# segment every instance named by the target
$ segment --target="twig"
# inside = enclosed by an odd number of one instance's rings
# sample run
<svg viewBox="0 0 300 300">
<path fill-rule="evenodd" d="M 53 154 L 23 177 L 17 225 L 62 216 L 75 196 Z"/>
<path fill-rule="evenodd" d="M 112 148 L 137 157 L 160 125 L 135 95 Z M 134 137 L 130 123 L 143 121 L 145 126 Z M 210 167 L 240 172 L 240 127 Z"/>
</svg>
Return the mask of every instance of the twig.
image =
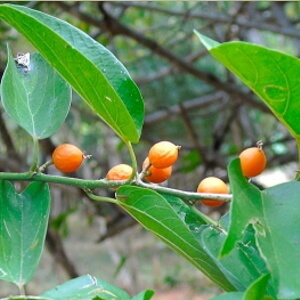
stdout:
<svg viewBox="0 0 300 300">
<path fill-rule="evenodd" d="M 167 49 L 155 41 L 134 30 L 120 22 L 117 18 L 113 17 L 105 8 L 104 5 L 101 5 L 101 11 L 104 15 L 104 19 L 95 18 L 83 12 L 77 7 L 61 2 L 50 2 L 56 5 L 65 11 L 73 14 L 82 20 L 98 28 L 102 28 L 104 31 L 109 32 L 113 35 L 123 35 L 129 37 L 150 50 L 154 53 L 162 57 L 181 70 L 188 73 L 219 90 L 225 91 L 225 92 L 238 97 L 244 102 L 264 112 L 269 112 L 269 110 L 263 103 L 256 101 L 253 95 L 237 89 L 236 85 L 221 81 L 213 75 L 200 70 L 187 60 L 180 57 L 168 49 Z"/>
<path fill-rule="evenodd" d="M 93 180 L 89 180 L 69 177 L 49 175 L 47 174 L 27 172 L 23 173 L 10 173 L 0 172 L 0 180 L 23 181 L 37 181 L 44 182 L 61 184 L 73 186 L 80 188 L 86 192 L 91 199 L 99 201 L 99 200 L 116 203 L 116 201 L 112 198 L 96 196 L 90 191 L 99 188 L 116 188 L 125 185 L 132 185 L 144 187 L 151 189 L 163 194 L 166 194 L 178 197 L 191 204 L 203 199 L 208 199 L 218 201 L 229 202 L 233 195 L 200 193 L 184 191 L 165 187 L 153 184 L 149 184 L 144 182 L 139 179 L 135 179 L 130 182 L 125 180 L 121 181 L 110 181 L 106 179 Z"/>
<path fill-rule="evenodd" d="M 247 21 L 242 19 L 240 20 L 235 20 L 234 24 L 249 29 L 255 28 L 259 30 L 269 31 L 278 34 L 278 33 L 283 35 L 292 37 L 296 38 L 300 38 L 300 32 L 290 27 L 277 26 L 254 21 Z M 121 2 L 115 2 L 114 5 L 123 6 L 133 7 L 155 11 L 173 16 L 184 17 L 186 11 L 180 11 L 175 9 L 171 9 L 158 6 L 154 4 L 150 4 L 138 1 L 139 2 L 128 2 L 125 1 Z M 216 23 L 231 24 L 233 19 L 229 16 L 226 16 L 215 13 L 202 12 L 196 11 L 198 12 L 192 12 L 189 14 L 189 18 L 199 19 L 202 21 L 204 20 L 213 21 L 215 25 Z"/>
<path fill-rule="evenodd" d="M 205 95 L 192 99 L 185 101 L 181 104 L 185 111 L 194 111 L 197 109 L 202 109 L 208 106 L 221 101 L 222 99 L 227 98 L 227 96 L 224 92 L 220 91 L 214 93 Z M 173 117 L 180 114 L 180 106 L 178 105 L 174 105 L 167 108 L 168 109 L 159 110 L 151 114 L 150 114 L 145 117 L 145 126 L 147 126 L 153 124 L 157 124 L 157 122 L 165 121 L 167 117 Z"/>
<path fill-rule="evenodd" d="M 199 141 L 200 140 L 191 121 L 191 119 L 188 115 L 188 113 L 183 104 L 179 104 L 179 106 L 181 117 L 187 129 L 195 148 L 199 153 L 204 162 L 204 165 L 206 165 L 207 161 L 206 153 L 203 148 Z"/>
<path fill-rule="evenodd" d="M 46 239 L 46 244 L 48 248 L 48 249 L 58 263 L 63 266 L 64 270 L 66 271 L 70 278 L 75 278 L 79 276 L 79 275 L 74 265 L 67 255 L 63 246 L 63 244 L 60 235 L 54 230 L 50 228 L 48 228 Z"/>
<path fill-rule="evenodd" d="M 199 201 L 206 199 L 218 201 L 227 202 L 231 201 L 233 195 L 229 194 L 221 194 L 203 193 L 184 191 L 176 189 L 165 187 L 158 185 L 146 183 L 142 181 L 138 180 L 133 184 L 139 186 L 151 189 L 162 194 L 173 196 L 180 198 L 186 202 L 191 205 Z"/>
</svg>

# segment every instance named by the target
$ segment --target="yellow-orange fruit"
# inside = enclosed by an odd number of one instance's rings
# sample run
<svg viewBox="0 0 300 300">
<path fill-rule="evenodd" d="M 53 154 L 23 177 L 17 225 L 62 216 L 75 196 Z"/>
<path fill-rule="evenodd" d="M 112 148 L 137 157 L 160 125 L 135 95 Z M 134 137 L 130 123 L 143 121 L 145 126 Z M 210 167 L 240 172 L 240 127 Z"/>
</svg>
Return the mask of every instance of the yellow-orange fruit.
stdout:
<svg viewBox="0 0 300 300">
<path fill-rule="evenodd" d="M 110 169 L 106 175 L 106 178 L 109 180 L 115 181 L 122 180 L 128 180 L 131 176 L 133 171 L 132 167 L 126 164 L 118 164 Z"/>
<path fill-rule="evenodd" d="M 178 158 L 178 152 L 180 147 L 179 147 L 172 143 L 168 141 L 162 141 L 153 145 L 150 149 L 148 155 L 150 162 L 155 168 L 166 168 L 173 165 L 176 161 Z"/>
<path fill-rule="evenodd" d="M 200 182 L 197 188 L 197 192 L 202 193 L 225 194 L 229 194 L 229 190 L 225 182 L 218 178 L 214 177 L 207 177 Z M 202 200 L 201 199 L 201 203 L 208 206 L 219 206 L 223 204 L 225 202 L 221 201 L 218 201 L 206 199 Z"/>
<path fill-rule="evenodd" d="M 265 170 L 267 162 L 267 159 L 265 154 L 263 150 L 259 147 L 250 147 L 241 152 L 239 156 L 241 165 L 242 172 L 244 176 L 249 178 L 254 177 L 260 174 Z"/>
<path fill-rule="evenodd" d="M 62 144 L 57 147 L 54 151 L 52 155 L 52 161 L 56 168 L 62 172 L 72 172 L 77 170 L 80 166 L 84 158 L 84 156 L 81 150 L 77 147 L 71 144 Z"/>
<path fill-rule="evenodd" d="M 164 168 L 155 168 L 152 164 L 147 170 L 147 174 L 145 177 L 146 180 L 153 183 L 161 183 L 167 180 L 171 176 L 172 172 L 172 166 L 171 166 Z M 147 157 L 144 161 L 142 166 L 143 170 L 149 165 L 149 158 Z"/>
</svg>

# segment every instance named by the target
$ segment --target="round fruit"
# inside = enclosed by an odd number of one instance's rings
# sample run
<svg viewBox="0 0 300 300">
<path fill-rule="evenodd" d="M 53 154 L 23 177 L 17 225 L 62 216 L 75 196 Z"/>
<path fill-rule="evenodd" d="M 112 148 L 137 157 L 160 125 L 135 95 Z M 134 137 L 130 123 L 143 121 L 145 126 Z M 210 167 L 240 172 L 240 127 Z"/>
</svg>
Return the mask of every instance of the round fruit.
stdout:
<svg viewBox="0 0 300 300">
<path fill-rule="evenodd" d="M 250 147 L 252 148 L 248 148 L 241 152 L 239 156 L 241 165 L 242 172 L 244 176 L 249 178 L 254 177 L 262 173 L 266 167 L 267 161 L 266 155 L 261 147 Z"/>
<path fill-rule="evenodd" d="M 52 159 L 53 163 L 58 170 L 62 172 L 67 172 L 65 173 L 76 171 L 80 166 L 84 158 L 84 155 L 81 150 L 77 147 L 71 144 L 62 144 L 57 147 L 54 151 L 52 155 Z"/>
<path fill-rule="evenodd" d="M 147 168 L 145 179 L 150 182 L 155 183 L 161 183 L 165 181 L 171 176 L 172 172 L 172 166 L 171 166 L 164 168 L 157 168 L 152 165 L 148 168 L 146 167 L 149 166 L 149 158 L 147 157 L 143 163 L 143 165 L 142 167 L 144 171 Z"/>
<path fill-rule="evenodd" d="M 168 141 L 162 141 L 153 145 L 150 149 L 148 155 L 150 162 L 155 168 L 165 168 L 169 167 L 175 163 L 178 157 L 178 152 L 180 147 L 175 145 L 172 143 Z"/>
<path fill-rule="evenodd" d="M 133 169 L 132 167 L 126 164 L 118 164 L 110 169 L 106 175 L 106 177 L 108 180 L 115 181 L 122 180 L 126 180 L 130 179 L 131 175 L 132 175 Z"/>
<path fill-rule="evenodd" d="M 225 194 L 229 194 L 229 190 L 225 182 L 218 178 L 214 177 L 207 177 L 200 182 L 197 188 L 197 192 L 202 193 Z M 220 201 L 205 199 L 206 200 L 201 200 L 201 203 L 208 206 L 218 206 L 222 205 L 225 201 Z"/>
</svg>

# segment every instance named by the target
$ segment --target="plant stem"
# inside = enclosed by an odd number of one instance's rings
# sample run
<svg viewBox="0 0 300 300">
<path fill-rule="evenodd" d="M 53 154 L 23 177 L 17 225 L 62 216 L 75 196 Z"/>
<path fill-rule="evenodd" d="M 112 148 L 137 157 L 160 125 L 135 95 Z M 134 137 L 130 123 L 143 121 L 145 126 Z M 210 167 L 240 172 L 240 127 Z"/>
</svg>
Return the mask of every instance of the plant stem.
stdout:
<svg viewBox="0 0 300 300">
<path fill-rule="evenodd" d="M 38 139 L 35 137 L 33 137 L 33 157 L 32 166 L 31 164 L 30 170 L 31 172 L 35 172 L 37 169 L 39 161 L 39 146 Z"/>
<path fill-rule="evenodd" d="M 24 295 L 25 296 L 26 295 L 25 286 L 26 285 L 21 284 L 17 284 L 17 285 L 19 292 L 20 295 Z"/>
<path fill-rule="evenodd" d="M 61 176 L 57 176 L 41 173 L 37 173 L 29 171 L 30 172 L 16 173 L 12 173 L 0 172 L 0 180 L 23 181 L 37 181 L 53 183 L 68 185 L 78 187 L 84 189 L 92 189 L 104 187 L 106 188 L 111 187 L 118 187 L 125 184 L 125 181 L 109 181 L 105 179 L 95 180 L 89 180 L 69 177 Z"/>
<path fill-rule="evenodd" d="M 97 188 L 116 188 L 125 185 L 133 185 L 148 188 L 156 191 L 160 193 L 174 196 L 180 198 L 190 205 L 202 199 L 206 199 L 218 201 L 229 202 L 233 196 L 229 194 L 214 194 L 191 192 L 179 190 L 171 188 L 163 187 L 158 185 L 146 183 L 138 179 L 131 181 L 110 181 L 105 179 L 93 180 L 82 179 L 62 176 L 57 176 L 41 173 L 36 173 L 29 171 L 30 172 L 18 173 L 12 173 L 0 172 L 0 180 L 23 181 L 36 181 L 68 185 L 80 188 L 84 190 L 93 190 Z"/>
<path fill-rule="evenodd" d="M 99 196 L 94 194 L 87 190 L 85 190 L 86 193 L 89 198 L 96 201 L 101 201 L 108 202 L 116 204 L 118 203 L 116 199 L 108 197 Z"/>
<path fill-rule="evenodd" d="M 219 223 L 216 221 L 215 221 L 197 209 L 193 206 L 192 208 L 195 213 L 200 216 L 201 219 L 206 221 L 208 225 L 209 224 L 213 225 L 217 227 L 219 226 Z"/>
<path fill-rule="evenodd" d="M 39 167 L 39 172 L 41 172 L 41 173 L 45 171 L 47 167 L 53 164 L 53 160 L 52 159 L 46 162 L 42 165 Z"/>
<path fill-rule="evenodd" d="M 148 184 L 146 183 L 141 181 L 137 181 L 137 186 L 140 186 L 154 190 L 160 193 L 169 195 L 174 196 L 180 198 L 184 200 L 190 204 L 192 204 L 200 200 L 206 199 L 218 201 L 227 202 L 231 201 L 232 195 L 230 194 L 218 194 L 206 193 L 190 192 L 166 187 L 158 186 L 160 185 Z"/>
</svg>

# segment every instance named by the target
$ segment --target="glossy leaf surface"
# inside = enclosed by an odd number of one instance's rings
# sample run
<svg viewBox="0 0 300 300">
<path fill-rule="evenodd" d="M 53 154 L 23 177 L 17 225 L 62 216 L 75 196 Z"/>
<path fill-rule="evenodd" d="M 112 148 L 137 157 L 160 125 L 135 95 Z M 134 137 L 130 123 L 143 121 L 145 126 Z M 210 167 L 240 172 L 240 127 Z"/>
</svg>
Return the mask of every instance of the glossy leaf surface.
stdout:
<svg viewBox="0 0 300 300">
<path fill-rule="evenodd" d="M 254 282 L 249 286 L 243 297 L 243 300 L 263 299 L 264 299 L 266 291 L 266 290 L 270 276 L 270 274 L 265 274 L 260 277 Z"/>
<path fill-rule="evenodd" d="M 197 209 L 184 203 L 178 198 L 167 196 L 166 198 L 168 202 L 173 208 L 200 244 L 201 246 L 211 258 L 235 288 L 240 291 L 244 291 L 263 274 L 269 273 L 265 263 L 255 245 L 254 230 L 250 227 L 246 229 L 242 241 L 240 241 L 230 254 L 220 259 L 219 255 L 227 235 L 229 216 L 228 214 L 224 215 L 219 221 L 217 226 L 212 226 L 211 224 L 207 224 L 201 217 L 201 215 Z M 268 286 L 268 291 L 270 294 L 274 294 L 273 286 Z"/>
<path fill-rule="evenodd" d="M 295 181 L 282 184 L 260 191 L 243 177 L 241 172 L 239 158 L 231 162 L 229 166 L 229 175 L 233 197 L 230 212 L 231 217 L 228 235 L 225 241 L 222 251 L 222 255 L 228 255 L 242 238 L 247 227 L 250 223 L 254 227 L 257 246 L 263 257 L 271 274 L 272 283 L 279 299 L 295 299 L 300 298 L 300 288 L 298 279 L 300 275 L 300 258 L 300 234 L 299 230 L 300 224 L 299 214 L 300 206 L 299 198 L 300 190 L 300 182 Z"/>
<path fill-rule="evenodd" d="M 52 299 L 36 296 L 12 296 L 5 298 L 1 298 L 1 300 L 50 300 Z"/>
<path fill-rule="evenodd" d="M 243 298 L 244 293 L 240 292 L 229 292 L 231 293 L 222 294 L 211 299 L 209 300 L 242 300 Z"/>
<path fill-rule="evenodd" d="M 64 122 L 68 114 L 71 102 L 71 90 L 69 86 L 61 77 L 39 54 L 35 53 L 30 56 L 30 65 L 27 67 L 17 67 L 11 52 L 8 47 L 8 63 L 2 78 L 1 87 L 1 97 L 4 108 L 11 118 L 23 128 L 32 136 L 38 139 L 47 138 L 56 132 Z"/>
<path fill-rule="evenodd" d="M 197 36 L 213 57 L 219 61 L 238 77 L 261 98 L 274 114 L 286 127 L 296 139 L 300 139 L 300 124 L 299 120 L 300 108 L 300 87 L 298 77 L 300 70 L 300 60 L 296 57 L 289 55 L 285 53 L 254 44 L 243 42 L 234 41 L 220 44 L 196 32 Z"/>
<path fill-rule="evenodd" d="M 251 284 L 245 292 L 234 292 L 220 295 L 210 300 L 259 300 L 274 300 L 274 298 L 265 295 L 266 288 L 269 278 L 269 274 L 264 274 Z"/>
<path fill-rule="evenodd" d="M 215 263 L 201 247 L 197 240 L 183 220 L 186 215 L 185 208 L 182 209 L 180 217 L 178 214 L 178 205 L 175 211 L 164 197 L 152 190 L 137 187 L 125 186 L 117 189 L 117 198 L 121 206 L 140 223 L 148 230 L 165 242 L 169 247 L 179 254 L 184 257 L 214 281 L 226 290 L 234 290 L 234 288 L 223 274 Z M 198 231 L 204 221 L 200 220 L 198 224 Z M 195 220 L 194 218 L 191 226 L 195 227 Z M 183 207 L 186 204 L 182 203 Z M 173 202 L 177 200 L 173 199 Z"/>
<path fill-rule="evenodd" d="M 201 243 L 209 255 L 214 259 L 216 263 L 230 281 L 236 288 L 237 290 L 242 291 L 246 290 L 248 286 L 263 274 L 268 272 L 268 271 L 264 262 L 252 241 L 248 238 L 245 238 L 237 244 L 235 248 L 230 253 L 230 254 L 220 259 L 219 254 L 226 237 L 226 235 L 223 228 L 216 228 L 209 226 L 203 228 L 200 239 Z"/>
<path fill-rule="evenodd" d="M 118 288 L 113 285 L 89 275 L 85 275 L 68 281 L 63 284 L 56 287 L 40 295 L 51 300 L 90 300 L 94 299 L 109 300 L 131 300 L 130 296 L 124 291 Z"/>
<path fill-rule="evenodd" d="M 0 17 L 14 27 L 28 39 L 39 52 L 73 88 L 100 117 L 124 140 L 134 142 L 138 142 L 143 123 L 144 113 L 144 105 L 143 100 L 139 91 L 126 69 L 114 55 L 104 47 L 86 34 L 68 23 L 38 11 L 27 8 L 23 6 L 4 4 L 0 6 Z"/>
<path fill-rule="evenodd" d="M 47 228 L 50 209 L 50 193 L 48 184 L 37 182 L 30 183 L 21 194 L 17 193 L 12 183 L 2 180 L 0 183 L 0 279 L 1 279 L 21 285 L 28 283 L 31 279 L 36 269 L 42 253 Z"/>
</svg>

